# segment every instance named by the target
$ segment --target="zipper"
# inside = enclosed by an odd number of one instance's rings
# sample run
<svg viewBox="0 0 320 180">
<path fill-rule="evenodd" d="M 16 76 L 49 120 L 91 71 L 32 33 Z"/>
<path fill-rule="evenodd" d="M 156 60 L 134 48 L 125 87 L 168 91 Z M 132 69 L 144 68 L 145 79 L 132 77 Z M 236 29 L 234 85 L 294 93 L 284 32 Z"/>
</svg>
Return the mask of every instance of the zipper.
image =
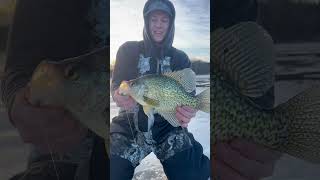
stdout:
<svg viewBox="0 0 320 180">
<path fill-rule="evenodd" d="M 160 65 L 159 61 L 160 61 L 158 57 L 157 60 L 157 73 L 156 71 L 157 75 L 160 75 L 161 71 L 160 73 Z"/>
</svg>

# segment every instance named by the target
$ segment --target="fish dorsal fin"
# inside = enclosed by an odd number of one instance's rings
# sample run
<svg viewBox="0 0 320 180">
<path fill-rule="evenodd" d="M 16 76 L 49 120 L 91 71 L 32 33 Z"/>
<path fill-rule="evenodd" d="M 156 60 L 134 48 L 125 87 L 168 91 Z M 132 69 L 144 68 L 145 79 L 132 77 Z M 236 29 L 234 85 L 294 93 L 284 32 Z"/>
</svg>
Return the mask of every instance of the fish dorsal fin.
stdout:
<svg viewBox="0 0 320 180">
<path fill-rule="evenodd" d="M 177 71 L 164 73 L 163 75 L 169 77 L 170 77 L 174 79 L 180 83 L 184 88 L 187 92 L 191 92 L 195 90 L 196 86 L 196 76 L 194 72 L 191 68 L 185 68 L 185 69 Z"/>
<path fill-rule="evenodd" d="M 211 38 L 212 42 L 211 46 L 213 50 L 211 56 L 213 64 L 213 72 L 222 78 L 226 80 L 242 94 L 251 97 L 258 97 L 264 94 L 272 87 L 274 80 L 274 69 L 275 57 L 273 41 L 270 35 L 259 25 L 253 22 L 244 22 L 225 29 L 220 28 L 213 32 Z"/>
</svg>

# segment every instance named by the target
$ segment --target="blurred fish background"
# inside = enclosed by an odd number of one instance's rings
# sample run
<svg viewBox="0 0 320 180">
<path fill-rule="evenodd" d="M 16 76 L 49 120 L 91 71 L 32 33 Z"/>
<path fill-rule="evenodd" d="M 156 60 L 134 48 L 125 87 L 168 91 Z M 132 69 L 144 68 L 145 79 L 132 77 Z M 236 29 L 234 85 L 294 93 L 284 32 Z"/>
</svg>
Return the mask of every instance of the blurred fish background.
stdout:
<svg viewBox="0 0 320 180">
<path fill-rule="evenodd" d="M 259 22 L 271 35 L 274 39 L 277 59 L 276 66 L 275 105 L 282 103 L 313 85 L 320 83 L 320 23 L 320 2 L 317 0 L 267 0 L 263 1 L 259 1 Z M 294 158 L 288 155 L 283 155 L 276 165 L 273 177 L 265 178 L 265 180 L 315 180 L 319 179 L 320 175 L 319 169 L 320 165 L 314 165 Z"/>
<path fill-rule="evenodd" d="M 28 153 L 28 148 L 22 141 L 17 131 L 13 127 L 10 123 L 8 119 L 6 110 L 4 107 L 2 102 L 0 100 L 0 156 L 1 154 L 0 163 L 0 179 L 4 180 L 9 178 L 21 171 L 25 169 Z M 0 82 L 2 79 L 2 75 L 4 70 L 5 56 L 5 52 L 8 34 L 15 6 L 16 0 L 0 0 Z"/>
</svg>

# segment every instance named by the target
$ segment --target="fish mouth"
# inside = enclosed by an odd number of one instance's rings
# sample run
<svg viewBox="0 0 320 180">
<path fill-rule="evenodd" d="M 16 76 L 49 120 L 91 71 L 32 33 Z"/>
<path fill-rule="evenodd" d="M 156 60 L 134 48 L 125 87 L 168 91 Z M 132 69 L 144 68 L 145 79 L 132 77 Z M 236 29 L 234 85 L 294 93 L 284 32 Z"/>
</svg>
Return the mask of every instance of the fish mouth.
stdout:
<svg viewBox="0 0 320 180">
<path fill-rule="evenodd" d="M 130 85 L 130 81 L 122 81 L 119 87 L 119 94 L 124 95 L 128 95 L 129 93 L 130 87 L 129 83 Z"/>
<path fill-rule="evenodd" d="M 34 105 L 44 106 L 60 106 L 64 100 L 58 97 L 62 97 L 60 96 L 63 92 L 64 85 L 63 84 L 63 78 L 61 69 L 55 65 L 46 63 L 47 62 L 41 62 L 34 72 L 28 85 L 30 88 L 30 92 L 28 98 L 29 102 Z"/>
<path fill-rule="evenodd" d="M 55 65 L 51 64 L 47 64 L 46 62 L 41 62 L 34 72 L 31 78 L 31 80 L 29 84 L 31 85 L 31 87 L 42 89 L 45 91 L 60 85 L 63 81 L 62 72 L 60 68 Z"/>
</svg>

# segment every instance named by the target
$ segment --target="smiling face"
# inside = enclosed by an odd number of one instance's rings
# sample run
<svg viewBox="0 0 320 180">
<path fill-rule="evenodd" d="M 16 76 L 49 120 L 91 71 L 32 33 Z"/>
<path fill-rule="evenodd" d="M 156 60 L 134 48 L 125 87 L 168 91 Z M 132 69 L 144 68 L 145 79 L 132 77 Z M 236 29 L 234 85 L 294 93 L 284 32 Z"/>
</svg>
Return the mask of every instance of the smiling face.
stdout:
<svg viewBox="0 0 320 180">
<path fill-rule="evenodd" d="M 164 39 L 166 35 L 169 28 L 170 23 L 170 19 L 168 14 L 162 11 L 157 10 L 157 11 L 152 11 L 149 17 L 149 29 L 152 39 L 157 43 L 161 43 Z"/>
</svg>

